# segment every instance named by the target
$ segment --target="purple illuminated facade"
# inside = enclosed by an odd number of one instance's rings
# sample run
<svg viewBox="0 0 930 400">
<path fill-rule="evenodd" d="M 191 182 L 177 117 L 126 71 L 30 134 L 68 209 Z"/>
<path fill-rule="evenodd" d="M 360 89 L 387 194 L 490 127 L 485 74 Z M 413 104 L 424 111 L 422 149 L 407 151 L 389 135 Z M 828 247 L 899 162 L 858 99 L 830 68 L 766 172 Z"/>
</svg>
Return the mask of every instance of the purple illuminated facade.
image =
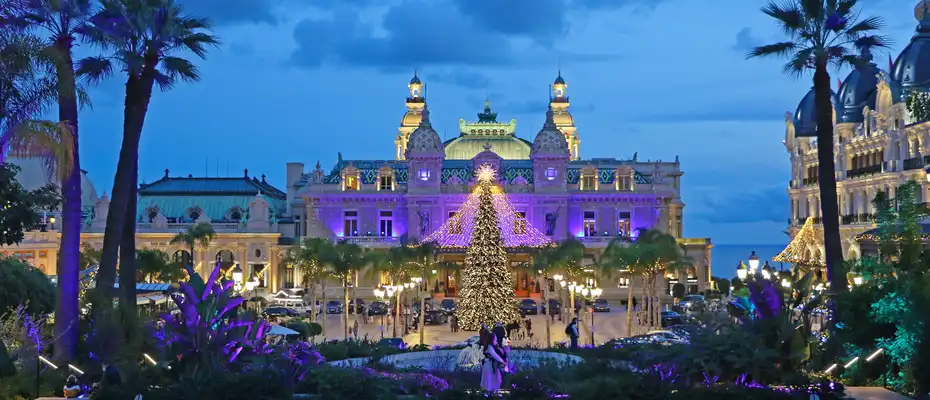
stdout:
<svg viewBox="0 0 930 400">
<path fill-rule="evenodd" d="M 511 216 L 502 217 L 502 232 L 520 233 L 531 230 L 556 243 L 575 236 L 593 253 L 601 250 L 616 236 L 635 237 L 639 230 L 654 228 L 667 232 L 682 240 L 698 263 L 686 279 L 695 289 L 703 290 L 710 276 L 710 240 L 682 238 L 683 203 L 680 194 L 681 166 L 677 159 L 671 162 L 607 158 L 579 159 L 578 135 L 573 120 L 567 111 L 564 80 L 558 77 L 549 110 L 540 110 L 541 127 L 530 141 L 516 137 L 514 121 L 499 123 L 488 102 L 476 122 L 459 121 L 460 134 L 444 143 L 432 127 L 425 98 L 412 89 L 397 141 L 398 151 L 393 160 L 348 160 L 339 155 L 337 163 L 326 169 L 318 163 L 308 171 L 302 163 L 288 163 L 287 168 L 287 197 L 289 213 L 298 225 L 296 231 L 303 237 L 321 236 L 344 239 L 371 248 L 386 248 L 399 245 L 403 239 L 420 240 L 440 230 L 455 236 L 457 227 L 464 231 L 457 238 L 442 245 L 460 247 L 467 244 L 468 221 L 450 221 L 467 201 L 475 185 L 475 170 L 489 164 L 496 172 L 499 186 L 514 211 Z M 404 131 L 413 121 L 417 122 L 413 131 Z M 420 82 L 415 76 L 411 86 Z"/>
</svg>

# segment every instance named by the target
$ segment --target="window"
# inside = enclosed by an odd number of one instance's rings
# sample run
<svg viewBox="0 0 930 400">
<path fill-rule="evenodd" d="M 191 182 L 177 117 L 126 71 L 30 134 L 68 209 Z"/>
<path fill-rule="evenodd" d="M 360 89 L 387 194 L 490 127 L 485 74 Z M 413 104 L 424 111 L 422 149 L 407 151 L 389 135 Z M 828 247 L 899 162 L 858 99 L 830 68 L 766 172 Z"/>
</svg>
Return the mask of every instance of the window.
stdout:
<svg viewBox="0 0 930 400">
<path fill-rule="evenodd" d="M 633 190 L 633 178 L 629 176 L 621 176 L 618 180 L 617 190 L 626 191 Z"/>
<path fill-rule="evenodd" d="M 420 168 L 418 172 L 418 176 L 421 181 L 428 181 L 430 178 L 430 170 L 427 168 Z"/>
<path fill-rule="evenodd" d="M 359 191 L 359 180 L 357 176 L 353 175 L 346 175 L 345 180 L 345 191 Z"/>
<path fill-rule="evenodd" d="M 358 211 L 344 211 L 344 236 L 346 237 L 359 236 L 358 227 Z"/>
<path fill-rule="evenodd" d="M 393 211 L 380 211 L 379 216 L 379 233 L 381 237 L 393 237 Z"/>
<path fill-rule="evenodd" d="M 582 181 L 581 190 L 592 191 L 596 190 L 595 181 L 596 177 L 591 175 L 590 175 L 582 177 Z"/>
<path fill-rule="evenodd" d="M 454 212 L 448 212 L 450 222 L 448 228 L 448 234 L 463 234 L 463 228 L 461 218 Z"/>
<path fill-rule="evenodd" d="M 631 233 L 630 214 L 629 212 L 620 212 L 618 218 L 618 226 L 617 228 L 618 236 L 628 237 Z"/>
<path fill-rule="evenodd" d="M 393 189 L 393 178 L 390 176 L 381 176 L 380 179 L 379 186 L 379 190 L 388 191 L 392 191 Z"/>
<path fill-rule="evenodd" d="M 254 252 L 256 258 L 260 258 L 262 255 L 262 253 L 261 249 L 256 248 Z"/>
<path fill-rule="evenodd" d="M 514 222 L 514 234 L 526 234 L 527 230 L 526 212 L 516 212 Z"/>
<path fill-rule="evenodd" d="M 584 211 L 583 216 L 583 233 L 585 237 L 592 237 L 597 236 L 596 217 L 596 211 Z"/>
<path fill-rule="evenodd" d="M 554 180 L 557 176 L 557 170 L 553 167 L 548 167 L 545 172 L 545 176 L 547 180 Z"/>
<path fill-rule="evenodd" d="M 295 288 L 295 270 L 292 264 L 286 264 L 284 270 L 283 285 L 282 283 L 283 288 Z"/>
<path fill-rule="evenodd" d="M 194 221 L 195 221 L 200 218 L 201 214 L 200 210 L 198 209 L 190 209 L 188 212 L 188 218 Z"/>
</svg>

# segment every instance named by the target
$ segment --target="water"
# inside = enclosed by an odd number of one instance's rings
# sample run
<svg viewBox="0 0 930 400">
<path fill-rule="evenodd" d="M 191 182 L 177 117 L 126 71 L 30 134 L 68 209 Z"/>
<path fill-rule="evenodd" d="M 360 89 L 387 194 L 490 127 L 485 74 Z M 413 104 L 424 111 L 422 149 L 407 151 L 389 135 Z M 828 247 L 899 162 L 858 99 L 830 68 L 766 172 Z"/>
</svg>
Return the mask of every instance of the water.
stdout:
<svg viewBox="0 0 930 400">
<path fill-rule="evenodd" d="M 781 265 L 770 260 L 780 253 L 787 245 L 769 245 L 715 245 L 711 250 L 711 270 L 712 276 L 732 278 L 736 276 L 736 270 L 741 260 L 748 266 L 748 259 L 752 251 L 755 251 L 760 260 L 760 266 L 769 260 L 769 265 L 774 269 L 778 270 L 780 267 L 786 270 L 790 268 L 790 264 L 785 263 Z"/>
</svg>

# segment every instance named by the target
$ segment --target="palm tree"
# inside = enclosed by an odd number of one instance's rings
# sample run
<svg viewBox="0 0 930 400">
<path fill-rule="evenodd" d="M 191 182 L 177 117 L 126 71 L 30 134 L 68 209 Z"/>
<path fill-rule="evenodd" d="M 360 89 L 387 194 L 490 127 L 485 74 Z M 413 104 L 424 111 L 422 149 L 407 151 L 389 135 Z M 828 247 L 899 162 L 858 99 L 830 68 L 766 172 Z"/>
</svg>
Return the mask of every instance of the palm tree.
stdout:
<svg viewBox="0 0 930 400">
<path fill-rule="evenodd" d="M 413 247 L 402 247 L 407 249 L 408 257 L 406 257 L 406 263 L 409 269 L 414 276 L 419 277 L 422 281 L 416 290 L 424 289 L 420 285 L 428 285 L 428 273 L 433 270 L 439 270 L 454 267 L 452 263 L 443 261 L 439 261 L 438 256 L 440 248 L 438 244 L 429 242 Z M 420 299 L 419 326 L 419 335 L 420 345 L 424 344 L 425 324 L 425 302 L 426 294 L 419 295 Z"/>
<path fill-rule="evenodd" d="M 302 280 L 305 288 L 311 293 L 311 321 L 316 321 L 316 285 L 318 281 L 324 280 L 323 290 L 324 294 L 323 301 L 325 305 L 325 278 L 328 274 L 329 268 L 333 260 L 334 255 L 332 242 L 325 238 L 309 238 L 304 240 L 300 247 L 289 251 L 284 263 L 292 263 L 303 275 Z"/>
<path fill-rule="evenodd" d="M 628 243 L 618 238 L 611 241 L 598 262 L 598 266 L 606 276 L 611 277 L 618 273 L 628 276 L 628 286 L 626 325 L 626 337 L 632 336 L 634 277 L 642 274 L 651 264 L 648 257 L 651 250 L 648 243 L 639 241 Z"/>
<path fill-rule="evenodd" d="M 196 264 L 195 249 L 197 246 L 206 249 L 216 237 L 216 233 L 210 223 L 205 222 L 201 222 L 190 226 L 189 225 L 186 231 L 178 233 L 169 243 L 173 245 L 182 244 L 186 246 L 190 251 L 191 257 L 191 270 L 195 270 Z"/>
<path fill-rule="evenodd" d="M 79 313 L 80 272 L 78 264 L 80 249 L 80 233 L 82 217 L 81 168 L 79 153 L 78 116 L 79 101 L 86 100 L 76 83 L 72 49 L 78 35 L 84 31 L 93 12 L 93 2 L 89 0 L 6 0 L 0 2 L 2 25 L 36 33 L 45 40 L 44 54 L 50 63 L 54 78 L 58 108 L 59 126 L 53 130 L 62 131 L 67 127 L 70 131 L 69 139 L 60 135 L 61 141 L 71 154 L 70 163 L 58 165 L 62 179 L 61 189 L 63 198 L 59 278 L 56 314 L 55 335 L 61 339 L 55 347 L 56 359 L 68 360 L 76 356 L 78 336 L 77 324 Z M 21 113 L 13 116 L 14 123 L 35 117 L 47 104 L 48 92 L 44 88 L 35 93 L 42 96 L 25 103 Z"/>
<path fill-rule="evenodd" d="M 120 245 L 132 246 L 135 233 L 135 203 L 137 186 L 139 142 L 155 84 L 167 91 L 180 81 L 195 82 L 200 78 L 197 66 L 176 54 L 189 52 L 201 58 L 206 57 L 207 47 L 218 43 L 216 38 L 209 34 L 211 23 L 206 19 L 187 16 L 174 0 L 102 0 L 102 10 L 94 17 L 87 36 L 110 55 L 85 58 L 79 62 L 79 72 L 92 83 L 111 75 L 116 68 L 127 73 L 123 128 L 123 137 L 103 243 L 103 251 L 98 279 L 98 287 L 112 286 L 116 276 L 116 267 Z M 128 268 L 122 268 L 128 274 L 135 274 Z"/>
<path fill-rule="evenodd" d="M 345 308 L 343 313 L 344 335 L 344 340 L 348 341 L 348 315 L 349 293 L 349 287 L 353 273 L 364 265 L 364 260 L 361 247 L 354 243 L 342 242 L 338 242 L 334 247 L 335 256 L 332 265 L 332 276 L 341 280 L 344 287 L 344 304 Z"/>
<path fill-rule="evenodd" d="M 136 253 L 136 263 L 141 280 L 149 283 L 160 282 L 164 282 L 168 283 L 180 281 L 185 275 L 183 267 L 176 262 L 171 261 L 169 256 L 166 252 L 156 249 L 139 249 Z"/>
<path fill-rule="evenodd" d="M 547 247 L 531 248 L 525 249 L 530 256 L 530 261 L 526 266 L 531 273 L 535 273 L 538 279 L 541 275 L 543 279 L 542 290 L 542 300 L 543 306 L 547 308 L 549 313 L 552 314 L 552 307 L 549 306 L 547 295 L 548 289 L 549 276 L 558 270 L 559 266 L 559 262 L 562 258 L 559 252 L 561 248 L 557 246 L 545 246 Z M 551 318 L 545 318 L 545 339 L 546 347 L 551 346 Z"/>
<path fill-rule="evenodd" d="M 785 73 L 797 78 L 812 69 L 817 121 L 817 139 L 822 220 L 824 230 L 825 256 L 831 288 L 840 292 L 848 290 L 839 229 L 839 213 L 835 174 L 833 125 L 834 119 L 829 66 L 839 68 L 866 62 L 856 54 L 851 47 L 857 48 L 862 54 L 869 54 L 872 48 L 886 47 L 888 42 L 885 38 L 873 33 L 885 24 L 880 17 L 859 18 L 859 12 L 854 9 L 859 0 L 792 0 L 782 3 L 771 2 L 761 10 L 773 19 L 789 40 L 782 42 L 756 47 L 748 53 L 747 58 L 764 57 L 781 57 L 790 59 L 783 67 Z"/>
<path fill-rule="evenodd" d="M 406 246 L 400 247 L 392 247 L 386 253 L 376 252 L 372 252 L 366 253 L 366 263 L 369 268 L 367 269 L 369 277 L 380 282 L 383 276 L 388 276 L 392 284 L 396 284 L 406 282 L 411 274 L 407 261 L 411 254 Z M 400 318 L 400 297 L 402 293 L 398 290 L 396 299 L 388 300 L 388 302 L 394 301 L 393 317 L 395 322 L 392 326 L 392 337 L 397 337 L 397 322 Z"/>
</svg>

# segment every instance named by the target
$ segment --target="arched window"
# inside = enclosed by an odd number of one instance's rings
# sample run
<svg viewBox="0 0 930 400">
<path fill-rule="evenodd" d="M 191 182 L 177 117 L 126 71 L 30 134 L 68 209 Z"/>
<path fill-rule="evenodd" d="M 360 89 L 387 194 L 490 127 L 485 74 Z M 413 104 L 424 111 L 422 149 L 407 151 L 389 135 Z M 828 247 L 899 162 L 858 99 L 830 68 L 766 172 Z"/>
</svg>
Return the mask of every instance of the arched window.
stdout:
<svg viewBox="0 0 930 400">
<path fill-rule="evenodd" d="M 193 207 L 189 209 L 188 209 L 186 213 L 186 217 L 192 221 L 196 221 L 200 218 L 202 214 L 202 210 L 198 207 Z"/>
<path fill-rule="evenodd" d="M 174 253 L 172 258 L 174 262 L 179 263 L 183 266 L 192 266 L 192 256 L 188 251 L 184 250 L 179 250 Z"/>
<path fill-rule="evenodd" d="M 221 264 L 224 270 L 230 267 L 234 262 L 234 256 L 232 252 L 228 250 L 222 250 L 216 254 L 215 261 L 220 264 Z"/>
<path fill-rule="evenodd" d="M 242 209 L 238 207 L 234 207 L 228 211 L 226 217 L 228 220 L 235 221 L 241 221 L 243 217 L 244 213 Z"/>
</svg>

